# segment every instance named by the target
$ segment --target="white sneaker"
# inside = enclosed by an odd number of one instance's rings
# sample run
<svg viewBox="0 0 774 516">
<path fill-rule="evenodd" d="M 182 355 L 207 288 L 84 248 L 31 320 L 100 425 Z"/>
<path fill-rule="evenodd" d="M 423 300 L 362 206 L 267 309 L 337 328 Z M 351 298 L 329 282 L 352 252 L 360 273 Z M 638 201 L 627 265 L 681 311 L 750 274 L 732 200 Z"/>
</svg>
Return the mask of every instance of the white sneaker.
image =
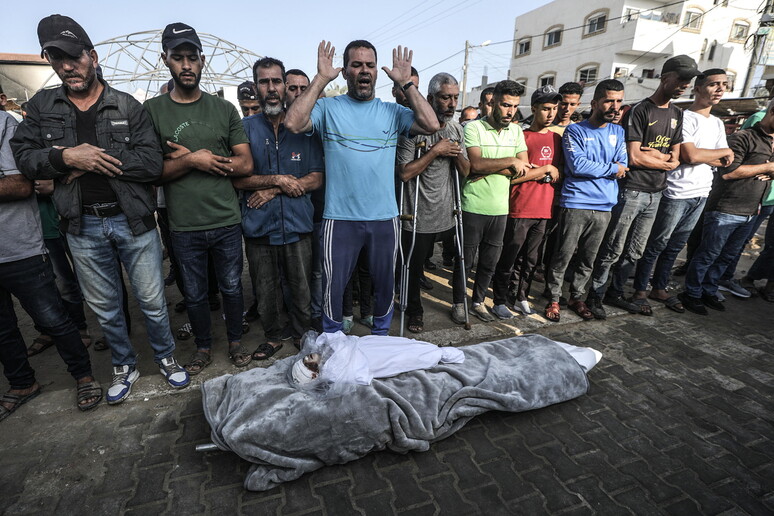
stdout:
<svg viewBox="0 0 774 516">
<path fill-rule="evenodd" d="M 137 369 L 125 364 L 124 366 L 117 366 L 113 368 L 113 377 L 111 385 L 108 390 L 105 398 L 108 404 L 117 404 L 122 402 L 130 395 L 133 384 L 139 377 L 139 373 Z"/>
<path fill-rule="evenodd" d="M 751 298 L 751 292 L 745 288 L 740 284 L 738 280 L 731 278 L 733 279 L 727 280 L 723 280 L 719 281 L 718 285 L 718 289 L 732 294 L 737 297 L 744 298 Z"/>
<path fill-rule="evenodd" d="M 535 313 L 536 313 L 532 308 L 531 304 L 526 300 L 521 301 L 517 301 L 514 305 L 514 310 L 525 315 L 529 315 Z"/>
<path fill-rule="evenodd" d="M 189 373 L 177 363 L 174 357 L 170 356 L 170 357 L 162 359 L 159 365 L 160 372 L 165 378 L 169 385 L 174 388 L 180 389 L 189 385 L 190 381 Z"/>
</svg>

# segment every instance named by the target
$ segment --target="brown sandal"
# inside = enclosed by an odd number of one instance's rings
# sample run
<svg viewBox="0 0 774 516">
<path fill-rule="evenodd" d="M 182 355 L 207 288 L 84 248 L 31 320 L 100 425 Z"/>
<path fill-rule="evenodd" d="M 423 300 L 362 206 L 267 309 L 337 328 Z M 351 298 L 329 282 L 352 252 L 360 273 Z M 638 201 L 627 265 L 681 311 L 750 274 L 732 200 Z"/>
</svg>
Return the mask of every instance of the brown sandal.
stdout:
<svg viewBox="0 0 774 516">
<path fill-rule="evenodd" d="M 544 316 L 547 319 L 552 322 L 559 322 L 560 318 L 560 306 L 558 302 L 551 302 L 545 307 Z"/>
<path fill-rule="evenodd" d="M 423 320 L 423 316 L 419 315 L 409 316 L 407 327 L 410 332 L 415 333 L 421 333 L 424 328 Z"/>
<path fill-rule="evenodd" d="M 252 355 L 250 351 L 241 344 L 237 345 L 229 348 L 229 357 L 233 364 L 238 367 L 243 367 L 249 364 L 252 360 Z"/>
<path fill-rule="evenodd" d="M 594 315 L 584 301 L 580 300 L 572 300 L 568 303 L 568 307 L 580 317 L 584 320 L 590 320 L 594 319 Z"/>
<path fill-rule="evenodd" d="M 40 334 L 39 336 L 34 339 L 32 343 L 27 350 L 27 356 L 31 357 L 40 353 L 44 351 L 50 347 L 54 344 L 52 337 L 44 334 Z"/>
</svg>

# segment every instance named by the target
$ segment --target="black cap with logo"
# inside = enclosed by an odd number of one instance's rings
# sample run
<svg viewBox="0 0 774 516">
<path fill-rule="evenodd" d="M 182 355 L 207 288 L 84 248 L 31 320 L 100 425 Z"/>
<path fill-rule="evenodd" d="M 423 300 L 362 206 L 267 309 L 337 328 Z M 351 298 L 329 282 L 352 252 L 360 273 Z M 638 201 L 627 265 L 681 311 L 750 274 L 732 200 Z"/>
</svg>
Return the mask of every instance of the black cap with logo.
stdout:
<svg viewBox="0 0 774 516">
<path fill-rule="evenodd" d="M 237 92 L 237 96 L 238 100 L 257 100 L 256 86 L 254 82 L 250 81 L 245 81 L 238 86 Z"/>
<path fill-rule="evenodd" d="M 693 59 L 686 55 L 677 55 L 667 60 L 664 64 L 661 71 L 662 75 L 669 72 L 676 72 L 680 78 L 686 80 L 702 74 L 698 68 L 697 63 Z"/>
<path fill-rule="evenodd" d="M 180 22 L 178 22 L 167 25 L 162 34 L 162 49 L 165 51 L 170 48 L 175 48 L 183 44 L 190 44 L 194 46 L 200 51 L 202 51 L 202 46 L 199 38 L 195 30 L 188 25 Z"/>
<path fill-rule="evenodd" d="M 41 58 L 44 51 L 50 48 L 55 48 L 60 50 L 71 56 L 79 56 L 84 49 L 93 49 L 94 47 L 89 37 L 81 26 L 70 17 L 54 14 L 42 19 L 39 23 L 37 30 L 40 46 L 41 44 Z"/>
</svg>

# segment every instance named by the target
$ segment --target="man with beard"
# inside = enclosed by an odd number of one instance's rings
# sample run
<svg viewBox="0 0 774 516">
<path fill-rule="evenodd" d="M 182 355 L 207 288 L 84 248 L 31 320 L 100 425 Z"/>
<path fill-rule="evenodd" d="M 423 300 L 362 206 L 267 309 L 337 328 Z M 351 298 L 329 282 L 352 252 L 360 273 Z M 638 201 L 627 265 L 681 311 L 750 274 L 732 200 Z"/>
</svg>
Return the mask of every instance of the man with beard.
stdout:
<svg viewBox="0 0 774 516">
<path fill-rule="evenodd" d="M 464 240 L 463 245 L 465 270 L 461 270 L 460 260 L 455 260 L 453 275 L 453 303 L 451 311 L 451 319 L 458 324 L 465 323 L 464 303 L 467 279 L 473 264 L 474 258 L 478 251 L 478 261 L 472 299 L 472 313 L 485 322 L 492 322 L 494 318 L 484 305 L 484 300 L 501 252 L 509 207 L 509 195 L 511 180 L 524 176 L 530 167 L 523 132 L 517 123 L 513 125 L 524 90 L 523 85 L 506 79 L 495 86 L 492 99 L 493 109 L 487 118 L 470 122 L 465 127 L 465 145 L 470 163 L 470 174 L 462 189 L 461 200 Z"/>
<path fill-rule="evenodd" d="M 252 354 L 241 344 L 243 304 L 241 279 L 243 259 L 240 205 L 231 179 L 249 175 L 252 170 L 252 159 L 248 142 L 240 117 L 231 103 L 218 97 L 204 93 L 199 86 L 205 60 L 199 38 L 194 29 L 184 23 L 172 23 L 165 28 L 162 35 L 162 57 L 175 83 L 171 93 L 147 100 L 145 105 L 165 152 L 162 177 L 171 231 L 170 235 L 183 279 L 185 302 L 197 349 L 185 367 L 190 374 L 197 374 L 211 362 L 212 341 L 207 278 L 208 254 L 214 260 L 218 285 L 222 294 L 230 360 L 238 367 L 248 365 Z"/>
<path fill-rule="evenodd" d="M 246 81 L 238 86 L 237 93 L 237 99 L 244 118 L 261 112 L 261 108 L 257 96 L 255 83 L 252 81 Z"/>
<path fill-rule="evenodd" d="M 618 80 L 603 80 L 596 87 L 591 105 L 592 111 L 589 120 L 567 126 L 562 141 L 565 161 L 564 180 L 560 197 L 557 233 L 557 246 L 553 254 L 547 276 L 547 289 L 551 297 L 543 315 L 552 322 L 560 321 L 560 309 L 559 302 L 566 273 L 571 260 L 576 264 L 572 274 L 568 306 L 586 320 L 589 310 L 582 298 L 591 273 L 595 258 L 610 218 L 610 213 L 618 197 L 618 179 L 625 176 L 627 169 L 627 155 L 623 128 L 612 123 L 621 107 L 624 97 L 624 85 Z M 577 258 L 573 259 L 577 249 Z"/>
<path fill-rule="evenodd" d="M 289 69 L 285 74 L 285 105 L 286 109 L 308 88 L 310 81 L 307 75 L 301 69 Z"/>
<path fill-rule="evenodd" d="M 501 319 L 509 319 L 514 316 L 506 304 L 510 291 L 514 296 L 512 305 L 516 311 L 526 315 L 533 313 L 528 300 L 529 290 L 538 260 L 540 247 L 543 242 L 547 223 L 551 219 L 555 195 L 555 186 L 560 176 L 559 168 L 563 166 L 560 135 L 548 129 L 553 121 L 562 97 L 552 85 L 542 87 L 532 93 L 531 104 L 533 120 L 529 129 L 524 134 L 528 155 L 528 161 L 534 166 L 523 176 L 512 181 L 509 203 L 509 211 L 504 236 L 503 249 L 495 270 L 492 287 L 494 300 L 493 313 Z"/>
<path fill-rule="evenodd" d="M 625 129 L 630 170 L 622 181 L 618 203 L 612 211 L 610 225 L 597 259 L 592 277 L 592 288 L 586 301 L 590 310 L 583 313 L 582 318 L 606 318 L 602 302 L 636 313 L 653 315 L 646 297 L 624 299 L 624 285 L 633 271 L 646 246 L 663 191 L 667 185 L 667 173 L 678 167 L 682 140 L 683 111 L 670 102 L 683 94 L 694 77 L 700 74 L 695 61 L 686 55 L 679 55 L 667 60 L 663 66 L 659 85 L 654 94 L 633 106 L 622 119 L 622 125 Z M 605 289 L 609 276 L 613 276 L 609 288 Z"/>
<path fill-rule="evenodd" d="M 423 312 L 420 293 L 420 279 L 423 273 L 423 264 L 435 241 L 450 236 L 455 222 L 453 214 L 454 198 L 454 174 L 468 175 L 470 166 L 464 147 L 460 144 L 464 139 L 463 128 L 453 119 L 459 96 L 458 81 L 448 73 L 438 73 L 429 82 L 427 99 L 435 112 L 442 129 L 430 136 L 400 137 L 398 144 L 398 170 L 401 180 L 406 182 L 403 213 L 412 213 L 417 184 L 420 190 L 416 218 L 416 235 L 413 253 L 409 267 L 407 316 L 409 332 L 420 333 L 423 329 Z M 411 246 L 411 223 L 405 220 L 402 235 L 405 250 Z M 417 146 L 420 142 L 426 143 L 426 150 L 417 160 L 415 154 Z"/>
<path fill-rule="evenodd" d="M 666 291 L 674 261 L 686 243 L 703 210 L 713 183 L 713 167 L 726 167 L 734 160 L 734 153 L 728 148 L 724 124 L 720 119 L 710 114 L 712 108 L 719 103 L 728 87 L 728 78 L 724 69 L 709 69 L 696 78 L 694 88 L 695 100 L 683 113 L 683 142 L 680 148 L 682 164 L 675 170 L 667 173 L 667 187 L 664 191 L 646 249 L 637 264 L 634 286 L 636 298 L 646 298 L 648 281 L 653 285 L 649 298 L 661 302 L 669 308 L 680 313 L 684 312 L 684 308 L 679 300 Z M 651 272 L 655 263 L 655 269 L 651 280 Z"/>
<path fill-rule="evenodd" d="M 163 288 L 161 243 L 156 228 L 152 183 L 161 175 L 161 153 L 153 128 L 142 106 L 131 96 L 113 89 L 97 76 L 98 57 L 84 29 L 69 17 L 53 15 L 40 21 L 38 34 L 43 54 L 62 81 L 62 87 L 40 91 L 28 102 L 28 118 L 21 124 L 11 144 L 21 172 L 31 179 L 55 179 L 53 201 L 61 218 L 84 297 L 96 315 L 112 351 L 113 379 L 105 399 L 112 405 L 126 400 L 138 375 L 136 354 L 129 339 L 120 288 L 122 263 L 145 318 L 148 338 L 161 373 L 172 387 L 181 388 L 189 384 L 188 374 L 179 367 L 173 356 L 175 345 L 170 328 Z"/>
<path fill-rule="evenodd" d="M 560 87 L 558 91 L 562 98 L 559 103 L 556 117 L 551 129 L 561 135 L 563 134 L 565 128 L 574 122 L 571 119 L 579 106 L 581 97 L 583 94 L 583 86 L 575 82 L 567 82 Z"/>
<path fill-rule="evenodd" d="M 311 273 L 313 218 L 313 208 L 309 193 L 322 184 L 323 161 L 321 144 L 318 137 L 291 133 L 284 127 L 285 73 L 283 62 L 267 56 L 255 62 L 253 69 L 262 113 L 243 121 L 249 139 L 254 168 L 252 176 L 234 180 L 234 186 L 253 194 L 242 199 L 242 224 L 250 273 L 256 287 L 259 315 L 267 342 L 260 345 L 253 355 L 253 359 L 262 360 L 270 357 L 282 346 L 281 337 L 280 306 L 276 301 L 280 293 L 280 267 L 284 272 L 285 283 L 289 291 L 289 312 L 293 336 L 298 346 L 302 335 L 311 328 L 309 277 Z"/>
<path fill-rule="evenodd" d="M 436 133 L 440 127 L 436 114 L 410 79 L 412 52 L 399 46 L 393 53 L 393 68 L 382 68 L 395 85 L 401 89 L 408 99 L 411 109 L 392 103 L 385 103 L 375 98 L 374 91 L 377 75 L 377 54 L 372 44 L 362 39 L 348 43 L 343 55 L 343 69 L 333 67 L 334 47 L 324 40 L 318 47 L 318 72 L 307 89 L 290 107 L 285 118 L 286 127 L 294 133 L 315 132 L 322 138 L 326 161 L 326 184 L 322 242 L 324 298 L 323 305 L 323 327 L 326 332 L 340 331 L 343 323 L 343 293 L 362 249 L 367 250 L 375 297 L 373 334 L 384 335 L 388 334 L 393 312 L 394 270 L 398 233 L 398 212 L 394 194 L 395 158 L 397 140 L 399 135 Z M 341 72 L 348 83 L 348 94 L 318 100 L 320 93 Z"/>
</svg>

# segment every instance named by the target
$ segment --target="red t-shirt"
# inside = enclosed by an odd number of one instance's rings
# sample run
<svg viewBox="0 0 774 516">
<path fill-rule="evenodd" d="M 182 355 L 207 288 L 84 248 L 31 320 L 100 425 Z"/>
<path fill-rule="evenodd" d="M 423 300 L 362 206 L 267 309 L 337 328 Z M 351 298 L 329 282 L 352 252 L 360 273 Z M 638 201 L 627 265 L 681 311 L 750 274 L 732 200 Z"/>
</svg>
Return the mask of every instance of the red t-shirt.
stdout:
<svg viewBox="0 0 774 516">
<path fill-rule="evenodd" d="M 532 180 L 511 186 L 509 218 L 518 218 L 548 219 L 552 218 L 552 208 L 556 187 L 559 183 L 545 183 Z M 525 129 L 524 135 L 528 150 L 529 161 L 539 167 L 552 164 L 562 172 L 563 164 L 563 157 L 561 145 L 561 136 L 552 131 L 541 133 Z"/>
</svg>

